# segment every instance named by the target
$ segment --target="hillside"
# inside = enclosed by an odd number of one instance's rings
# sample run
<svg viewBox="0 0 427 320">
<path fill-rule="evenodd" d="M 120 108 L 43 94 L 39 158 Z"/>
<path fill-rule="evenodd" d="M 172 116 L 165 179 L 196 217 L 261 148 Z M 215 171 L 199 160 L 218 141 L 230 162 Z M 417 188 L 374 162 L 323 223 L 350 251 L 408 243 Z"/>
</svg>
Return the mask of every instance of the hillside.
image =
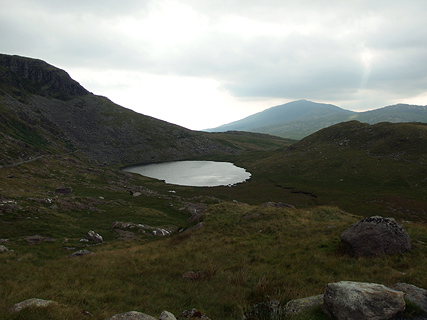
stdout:
<svg viewBox="0 0 427 320">
<path fill-rule="evenodd" d="M 266 176 L 283 189 L 297 190 L 311 195 L 314 204 L 333 204 L 347 210 L 365 215 L 379 213 L 396 217 L 427 221 L 426 206 L 427 178 L 427 123 L 380 123 L 372 125 L 355 121 L 349 121 L 323 129 L 299 141 L 280 153 L 258 160 L 252 164 L 257 170 L 260 177 Z M 274 171 L 274 178 L 270 175 Z"/>
<path fill-rule="evenodd" d="M 427 106 L 417 106 L 401 104 L 396 105 L 365 112 L 356 112 L 345 110 L 333 105 L 312 102 L 304 100 L 300 100 L 270 108 L 240 120 L 211 129 L 206 129 L 209 132 L 236 130 L 264 133 L 294 139 L 301 139 L 319 130 L 340 122 L 352 120 L 357 120 L 373 124 L 386 121 L 395 123 L 400 122 L 427 122 Z"/>
<path fill-rule="evenodd" d="M 7 165 L 22 161 L 26 161 L 45 154 L 78 152 L 95 162 L 105 165 L 119 165 L 174 160 L 219 153 L 232 153 L 240 151 L 240 147 L 224 141 L 219 141 L 205 133 L 192 131 L 148 116 L 142 115 L 117 105 L 106 98 L 90 93 L 71 78 L 66 72 L 39 60 L 16 56 L 0 55 L 0 140 L 2 156 L 0 165 Z M 257 139 L 275 140 L 276 148 L 290 142 L 265 135 Z"/>
</svg>

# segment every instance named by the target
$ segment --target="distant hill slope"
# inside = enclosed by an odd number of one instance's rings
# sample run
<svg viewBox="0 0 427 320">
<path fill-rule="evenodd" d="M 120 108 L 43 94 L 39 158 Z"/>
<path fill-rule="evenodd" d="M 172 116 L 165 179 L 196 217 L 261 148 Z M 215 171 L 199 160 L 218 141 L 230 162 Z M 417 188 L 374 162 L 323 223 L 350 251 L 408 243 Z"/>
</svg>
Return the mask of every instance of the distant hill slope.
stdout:
<svg viewBox="0 0 427 320">
<path fill-rule="evenodd" d="M 100 164 L 121 165 L 175 160 L 217 153 L 233 153 L 241 150 L 243 144 L 229 142 L 223 135 L 219 140 L 215 135 L 194 131 L 147 116 L 135 112 L 117 105 L 106 98 L 92 94 L 71 78 L 65 71 L 50 65 L 43 61 L 19 56 L 0 55 L 0 151 L 2 155 L 0 166 L 8 165 L 22 161 L 26 161 L 45 154 L 58 153 L 65 153 L 77 151 Z M 275 138 L 265 135 L 257 137 L 257 147 L 264 140 L 278 147 L 290 143 L 284 140 L 280 141 Z M 244 147 L 249 147 L 245 141 Z M 235 134 L 231 139 L 236 140 Z"/>
<path fill-rule="evenodd" d="M 211 132 L 221 132 L 231 130 L 237 130 L 264 133 L 294 139 L 301 139 L 323 128 L 325 128 L 334 124 L 351 120 L 357 120 L 373 124 L 386 121 L 391 122 L 427 122 L 427 106 L 416 106 L 400 104 L 370 111 L 364 112 L 355 112 L 343 109 L 333 105 L 312 102 L 304 100 L 299 100 L 282 105 L 276 106 L 237 121 L 214 128 L 205 130 Z"/>
<path fill-rule="evenodd" d="M 325 128 L 297 142 L 281 152 L 257 161 L 253 165 L 257 170 L 270 178 L 283 188 L 314 195 L 313 199 L 316 203 L 337 205 L 345 210 L 367 214 L 375 214 L 375 207 L 386 209 L 392 217 L 414 215 L 414 219 L 426 220 L 427 165 L 427 123 L 392 123 L 384 122 L 371 125 L 354 121 L 348 121 Z M 251 171 L 252 166 L 246 166 Z"/>
</svg>

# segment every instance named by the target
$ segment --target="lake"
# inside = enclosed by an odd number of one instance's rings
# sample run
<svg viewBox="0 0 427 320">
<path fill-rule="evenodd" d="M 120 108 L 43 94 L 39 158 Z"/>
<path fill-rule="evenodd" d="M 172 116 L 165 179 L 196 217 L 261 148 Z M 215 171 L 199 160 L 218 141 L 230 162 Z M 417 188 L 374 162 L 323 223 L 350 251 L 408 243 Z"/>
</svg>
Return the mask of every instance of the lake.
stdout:
<svg viewBox="0 0 427 320">
<path fill-rule="evenodd" d="M 203 161 L 176 161 L 170 162 L 125 167 L 121 170 L 136 173 L 148 177 L 163 180 L 167 183 L 171 184 L 187 186 L 206 187 L 231 185 L 247 181 L 252 175 L 243 168 L 238 167 L 231 163 L 227 162 Z"/>
</svg>

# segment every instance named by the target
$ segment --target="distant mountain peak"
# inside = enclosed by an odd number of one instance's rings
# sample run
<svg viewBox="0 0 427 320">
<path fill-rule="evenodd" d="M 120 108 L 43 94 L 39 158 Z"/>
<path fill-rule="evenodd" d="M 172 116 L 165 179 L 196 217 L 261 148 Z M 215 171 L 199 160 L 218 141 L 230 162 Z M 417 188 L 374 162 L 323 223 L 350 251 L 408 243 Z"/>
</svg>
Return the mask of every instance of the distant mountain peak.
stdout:
<svg viewBox="0 0 427 320">
<path fill-rule="evenodd" d="M 365 112 L 357 112 L 346 110 L 331 104 L 319 103 L 303 99 L 276 106 L 275 106 L 242 119 L 211 129 L 205 130 L 210 132 L 221 131 L 229 131 L 236 130 L 263 133 L 293 139 L 301 139 L 323 128 L 342 122 L 352 120 L 356 120 L 372 124 L 385 121 L 394 123 L 399 122 L 427 122 L 427 106 L 416 106 L 403 104 L 399 104 Z"/>
</svg>

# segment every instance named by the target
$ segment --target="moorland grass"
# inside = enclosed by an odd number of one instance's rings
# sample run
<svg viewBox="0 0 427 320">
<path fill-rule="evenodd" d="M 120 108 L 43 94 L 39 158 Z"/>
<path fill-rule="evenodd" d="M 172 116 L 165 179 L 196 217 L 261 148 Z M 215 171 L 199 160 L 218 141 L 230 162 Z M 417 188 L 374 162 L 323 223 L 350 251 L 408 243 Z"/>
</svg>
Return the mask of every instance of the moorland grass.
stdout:
<svg viewBox="0 0 427 320">
<path fill-rule="evenodd" d="M 415 223 L 405 224 L 412 239 L 413 249 L 407 254 L 370 258 L 355 259 L 340 253 L 339 233 L 360 218 L 334 207 L 324 207 L 309 209 L 294 209 L 274 208 L 226 203 L 210 206 L 204 222 L 205 227 L 191 233 L 177 234 L 161 239 L 123 243 L 113 242 L 89 248 L 95 255 L 70 259 L 64 251 L 61 257 L 50 258 L 40 255 L 43 250 L 52 250 L 55 244 L 39 244 L 33 252 L 21 253 L 20 249 L 1 255 L 2 277 L 0 316 L 3 319 L 17 319 L 16 315 L 7 311 L 17 302 L 33 297 L 53 299 L 62 305 L 51 310 L 27 314 L 25 319 L 42 319 L 48 315 L 56 319 L 79 319 L 83 317 L 77 310 L 87 310 L 97 319 L 104 319 L 116 313 L 135 310 L 156 316 L 166 309 L 177 315 L 186 309 L 199 308 L 213 319 L 240 319 L 244 311 L 251 305 L 275 298 L 283 303 L 289 300 L 322 293 L 325 284 L 339 280 L 367 281 L 391 285 L 397 282 L 407 282 L 423 287 L 427 287 L 427 278 L 424 271 L 427 249 L 425 242 L 426 227 Z M 205 277 L 197 281 L 184 280 L 181 275 L 190 270 L 203 272 Z M 301 320 L 308 315 L 301 315 Z"/>
</svg>

